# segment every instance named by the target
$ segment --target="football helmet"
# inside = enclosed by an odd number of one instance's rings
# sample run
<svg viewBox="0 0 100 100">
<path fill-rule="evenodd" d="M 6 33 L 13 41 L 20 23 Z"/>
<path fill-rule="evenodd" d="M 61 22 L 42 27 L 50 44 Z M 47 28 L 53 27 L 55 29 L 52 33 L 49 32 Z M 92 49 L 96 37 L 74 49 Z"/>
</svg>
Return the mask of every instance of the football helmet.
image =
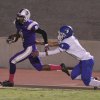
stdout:
<svg viewBox="0 0 100 100">
<path fill-rule="evenodd" d="M 16 20 L 20 23 L 22 24 L 28 20 L 29 20 L 31 15 L 29 10 L 24 8 L 20 10 L 17 14 Z"/>
<path fill-rule="evenodd" d="M 73 28 L 70 26 L 66 26 L 68 25 L 64 26 L 61 26 L 58 32 L 58 41 L 61 41 L 65 39 L 66 38 L 68 38 L 73 35 Z"/>
</svg>

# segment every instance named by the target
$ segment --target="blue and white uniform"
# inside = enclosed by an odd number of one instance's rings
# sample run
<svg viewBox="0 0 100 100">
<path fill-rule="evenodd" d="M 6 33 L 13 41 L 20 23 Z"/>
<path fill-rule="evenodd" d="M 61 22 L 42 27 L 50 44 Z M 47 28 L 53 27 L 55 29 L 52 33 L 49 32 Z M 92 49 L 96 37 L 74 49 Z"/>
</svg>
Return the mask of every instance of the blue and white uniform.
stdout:
<svg viewBox="0 0 100 100">
<path fill-rule="evenodd" d="M 82 47 L 78 40 L 77 40 L 73 34 L 73 31 L 71 27 L 69 26 L 63 26 L 62 28 L 61 26 L 60 32 L 57 33 L 59 33 L 58 36 L 59 43 L 59 47 L 58 47 L 54 50 L 52 50 L 48 51 L 48 55 L 52 55 L 62 52 L 67 52 L 65 53 L 69 54 L 79 60 L 79 62 L 74 68 L 71 73 L 71 78 L 74 79 L 78 76 L 81 75 L 81 79 L 83 80 L 84 84 L 88 86 L 90 83 L 92 75 L 92 71 L 94 63 L 94 57 Z M 44 52 L 40 52 L 39 54 L 41 57 L 46 56 L 46 53 Z M 99 84 L 100 86 L 100 83 Z"/>
<path fill-rule="evenodd" d="M 92 57 L 89 52 L 88 52 L 82 47 L 77 39 L 73 36 L 72 36 L 68 38 L 67 38 L 60 42 L 62 43 L 59 44 L 59 48 L 58 48 L 61 52 L 64 51 L 71 55 L 75 57 L 79 60 L 84 60 L 93 59 L 93 55 Z"/>
<path fill-rule="evenodd" d="M 77 59 L 80 60 L 79 64 L 75 66 L 71 73 L 71 78 L 74 79 L 81 74 L 81 78 L 83 81 L 85 85 L 89 85 L 91 79 L 93 66 L 94 64 L 93 56 L 82 47 L 78 41 L 74 36 L 72 36 L 68 38 L 63 40 L 60 44 L 58 49 L 61 51 L 65 51 L 67 53 L 71 55 Z"/>
</svg>

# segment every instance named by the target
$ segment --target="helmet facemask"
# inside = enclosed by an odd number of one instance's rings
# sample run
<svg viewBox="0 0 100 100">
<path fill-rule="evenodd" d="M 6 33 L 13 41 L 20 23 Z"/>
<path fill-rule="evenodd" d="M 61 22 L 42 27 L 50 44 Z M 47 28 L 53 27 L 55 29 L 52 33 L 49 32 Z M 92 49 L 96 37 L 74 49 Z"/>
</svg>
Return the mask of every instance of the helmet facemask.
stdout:
<svg viewBox="0 0 100 100">
<path fill-rule="evenodd" d="M 66 34 L 64 33 L 60 33 L 62 32 L 58 31 L 58 42 L 61 42 L 66 36 Z"/>
<path fill-rule="evenodd" d="M 16 20 L 21 24 L 23 24 L 25 22 L 25 18 L 26 17 L 22 16 L 17 15 Z"/>
<path fill-rule="evenodd" d="M 71 37 L 73 34 L 73 30 L 71 26 L 69 26 L 65 25 L 67 26 L 61 26 L 58 32 L 58 41 L 60 42 L 65 39 Z"/>
<path fill-rule="evenodd" d="M 21 24 L 22 24 L 28 20 L 30 19 L 30 11 L 27 9 L 24 9 L 20 10 L 17 14 L 16 20 Z"/>
</svg>

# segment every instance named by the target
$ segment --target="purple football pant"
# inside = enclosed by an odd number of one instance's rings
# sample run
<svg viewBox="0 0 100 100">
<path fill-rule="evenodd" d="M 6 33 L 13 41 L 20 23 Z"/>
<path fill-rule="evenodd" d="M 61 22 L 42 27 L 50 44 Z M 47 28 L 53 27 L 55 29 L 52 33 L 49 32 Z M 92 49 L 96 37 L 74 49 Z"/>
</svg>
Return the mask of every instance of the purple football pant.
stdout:
<svg viewBox="0 0 100 100">
<path fill-rule="evenodd" d="M 33 57 L 31 54 L 33 50 L 32 46 L 30 47 L 25 49 L 19 52 L 12 57 L 11 58 L 9 61 L 10 67 L 10 74 L 14 74 L 16 71 L 16 63 L 18 63 L 24 61 L 25 59 L 29 59 L 29 60 L 32 65 L 33 66 L 34 66 L 36 70 L 41 71 L 43 66 L 41 61 L 39 57 Z"/>
</svg>

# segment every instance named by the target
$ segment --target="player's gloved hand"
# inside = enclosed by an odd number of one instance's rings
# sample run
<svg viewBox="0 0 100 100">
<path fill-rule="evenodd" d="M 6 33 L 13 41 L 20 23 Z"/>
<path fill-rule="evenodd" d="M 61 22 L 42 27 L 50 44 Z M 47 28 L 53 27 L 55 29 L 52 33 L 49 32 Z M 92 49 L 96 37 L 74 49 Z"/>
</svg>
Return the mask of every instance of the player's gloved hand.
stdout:
<svg viewBox="0 0 100 100">
<path fill-rule="evenodd" d="M 19 37 L 20 39 L 20 35 L 18 34 L 12 34 L 9 36 L 8 37 L 6 41 L 9 45 L 10 44 L 16 42 L 18 39 Z"/>
<path fill-rule="evenodd" d="M 10 35 L 7 39 L 6 42 L 9 44 L 13 43 L 14 41 L 15 43 L 16 37 L 14 35 Z"/>
<path fill-rule="evenodd" d="M 47 44 L 45 44 L 45 51 L 46 53 L 49 49 L 49 45 Z"/>
</svg>

